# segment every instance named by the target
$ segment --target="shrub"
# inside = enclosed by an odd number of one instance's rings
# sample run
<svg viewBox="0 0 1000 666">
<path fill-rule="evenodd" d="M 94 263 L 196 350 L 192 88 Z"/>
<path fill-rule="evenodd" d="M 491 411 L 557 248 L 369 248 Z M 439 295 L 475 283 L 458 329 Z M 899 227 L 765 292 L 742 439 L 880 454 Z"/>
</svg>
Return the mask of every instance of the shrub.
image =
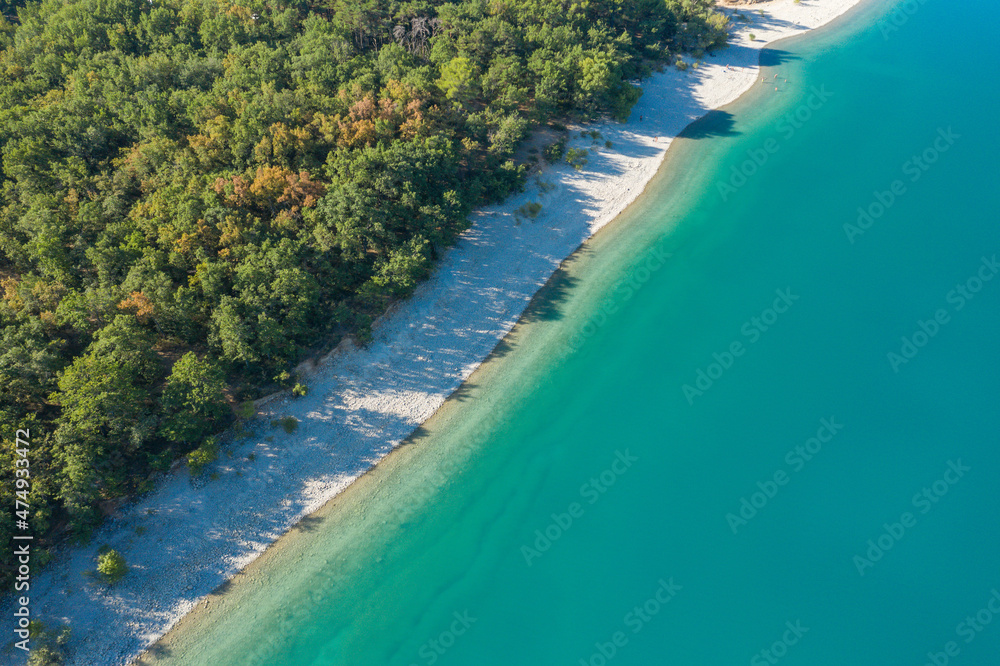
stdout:
<svg viewBox="0 0 1000 666">
<path fill-rule="evenodd" d="M 308 391 L 308 387 L 301 383 L 296 383 L 292 389 L 292 395 L 295 397 L 301 397 L 307 395 Z"/>
<path fill-rule="evenodd" d="M 675 61 L 675 66 L 678 70 L 683 71 L 687 69 L 688 67 L 687 63 L 683 59 L 679 58 Z M 752 35 L 751 38 L 752 40 Z"/>
<path fill-rule="evenodd" d="M 754 33 L 750 33 L 749 36 L 750 41 L 754 41 L 756 40 L 756 36 Z"/>
<path fill-rule="evenodd" d="M 587 163 L 587 156 L 589 153 L 589 149 L 584 149 L 570 148 L 566 153 L 565 160 L 577 170 L 581 170 Z"/>
<path fill-rule="evenodd" d="M 97 571 L 101 578 L 107 583 L 113 585 L 122 579 L 128 572 L 128 567 L 123 556 L 115 550 L 108 550 L 98 556 L 97 567 Z"/>
<path fill-rule="evenodd" d="M 537 202 L 530 202 L 524 205 L 523 205 L 517 209 L 516 214 L 517 216 L 528 217 L 532 219 L 535 219 L 542 208 L 541 204 Z"/>
<path fill-rule="evenodd" d="M 245 401 L 236 408 L 236 417 L 242 420 L 248 420 L 254 416 L 255 410 L 253 401 Z"/>
<path fill-rule="evenodd" d="M 562 137 L 545 148 L 543 156 L 546 161 L 553 164 L 559 162 L 565 154 L 566 150 L 566 138 Z"/>
<path fill-rule="evenodd" d="M 30 621 L 28 628 L 33 644 L 30 654 L 27 660 L 27 666 L 61 666 L 65 659 L 62 648 L 68 641 L 71 633 L 69 625 L 65 625 L 57 632 L 50 630 L 40 621 Z"/>
<path fill-rule="evenodd" d="M 205 465 L 215 461 L 218 457 L 218 440 L 214 437 L 209 437 L 197 448 L 187 455 L 187 461 L 192 475 L 196 475 L 200 474 Z"/>
<path fill-rule="evenodd" d="M 299 422 L 296 418 L 292 416 L 288 416 L 280 420 L 279 423 L 280 425 L 287 434 L 291 434 L 295 432 L 299 426 Z"/>
</svg>

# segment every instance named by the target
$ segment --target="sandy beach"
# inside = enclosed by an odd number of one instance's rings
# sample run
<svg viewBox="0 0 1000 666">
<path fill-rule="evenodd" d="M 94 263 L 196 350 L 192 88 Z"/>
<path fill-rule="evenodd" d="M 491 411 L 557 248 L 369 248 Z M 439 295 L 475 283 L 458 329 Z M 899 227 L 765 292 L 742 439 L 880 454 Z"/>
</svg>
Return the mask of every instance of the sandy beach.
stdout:
<svg viewBox="0 0 1000 666">
<path fill-rule="evenodd" d="M 261 404 L 256 435 L 238 445 L 227 444 L 224 455 L 193 483 L 185 467 L 164 478 L 155 491 L 121 510 L 101 528 L 89 546 L 63 549 L 32 581 L 31 604 L 34 617 L 52 625 L 68 622 L 73 631 L 68 663 L 95 666 L 129 663 L 198 604 L 199 600 L 237 573 L 303 517 L 317 510 L 400 444 L 456 390 L 513 327 L 533 297 L 566 258 L 634 201 L 657 171 L 672 140 L 693 121 L 734 100 L 762 80 L 758 68 L 760 49 L 769 43 L 825 24 L 857 5 L 860 0 L 779 0 L 738 8 L 751 22 L 733 21 L 730 46 L 684 71 L 671 67 L 642 83 L 644 93 L 627 123 L 606 122 L 586 127 L 602 134 L 599 143 L 572 131 L 569 146 L 592 149 L 581 171 L 563 162 L 531 178 L 525 191 L 502 204 L 475 211 L 472 226 L 446 254 L 433 276 L 408 300 L 398 304 L 375 326 L 373 342 L 363 349 L 345 343 L 308 372 L 309 394 L 302 398 L 281 397 Z M 112 589 L 96 584 L 88 575 L 103 544 L 122 552 L 132 570 Z M 531 201 L 543 205 L 536 219 L 523 218 L 514 212 Z M 290 416 L 300 421 L 293 434 L 266 424 Z M 8 642 L 3 649 L 5 664 L 22 654 Z"/>
</svg>

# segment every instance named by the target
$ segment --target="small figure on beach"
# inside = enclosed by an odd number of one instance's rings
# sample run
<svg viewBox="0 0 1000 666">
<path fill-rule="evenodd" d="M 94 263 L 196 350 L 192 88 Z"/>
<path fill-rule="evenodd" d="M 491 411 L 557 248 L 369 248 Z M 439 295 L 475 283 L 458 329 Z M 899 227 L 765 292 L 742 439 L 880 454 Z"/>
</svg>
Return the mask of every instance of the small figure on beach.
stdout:
<svg viewBox="0 0 1000 666">
<path fill-rule="evenodd" d="M 643 119 L 643 115 L 641 114 L 639 119 L 640 121 L 640 123 Z"/>
</svg>

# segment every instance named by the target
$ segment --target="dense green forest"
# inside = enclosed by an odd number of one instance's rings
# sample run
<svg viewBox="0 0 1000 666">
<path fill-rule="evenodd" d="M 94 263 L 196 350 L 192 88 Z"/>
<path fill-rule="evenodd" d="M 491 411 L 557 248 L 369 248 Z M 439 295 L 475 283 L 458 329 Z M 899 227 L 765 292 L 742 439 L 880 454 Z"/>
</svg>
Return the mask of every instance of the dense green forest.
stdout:
<svg viewBox="0 0 1000 666">
<path fill-rule="evenodd" d="M 30 428 L 31 530 L 45 544 L 63 535 L 84 537 L 101 518 L 103 502 L 145 490 L 151 472 L 164 469 L 232 421 L 235 405 L 285 381 L 296 362 L 352 331 L 364 340 L 372 318 L 427 276 L 436 258 L 467 226 L 470 209 L 520 189 L 527 166 L 512 159 L 521 139 L 538 125 L 605 114 L 624 116 L 640 94 L 631 82 L 682 52 L 698 52 L 724 45 L 727 20 L 706 0 L 47 0 L 25 3 L 0 0 L 0 435 L 0 533 L 7 544 L 14 529 L 15 429 Z M 4 574 L 10 574 L 10 549 L 4 549 Z"/>
</svg>

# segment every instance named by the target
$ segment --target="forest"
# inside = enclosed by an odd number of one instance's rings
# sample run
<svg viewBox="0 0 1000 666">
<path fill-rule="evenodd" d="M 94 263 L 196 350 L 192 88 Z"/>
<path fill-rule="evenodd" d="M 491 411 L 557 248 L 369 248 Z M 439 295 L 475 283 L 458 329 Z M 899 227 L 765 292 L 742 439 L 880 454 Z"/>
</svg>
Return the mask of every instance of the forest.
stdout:
<svg viewBox="0 0 1000 666">
<path fill-rule="evenodd" d="M 725 45 L 727 21 L 710 0 L 45 0 L 25 3 L 0 0 L 0 504 L 0 535 L 9 544 L 15 528 L 18 429 L 30 431 L 30 491 L 24 493 L 39 566 L 52 544 L 64 539 L 86 539 L 117 500 L 150 490 L 153 478 L 237 420 L 244 402 L 294 382 L 293 367 L 350 334 L 365 342 L 374 318 L 428 276 L 437 258 L 467 226 L 470 210 L 521 189 L 530 163 L 515 158 L 517 145 L 537 127 L 606 116 L 625 118 L 640 93 L 634 82 L 685 53 L 699 54 Z M 12 580 L 11 548 L 0 556 L 5 587 Z"/>
</svg>

